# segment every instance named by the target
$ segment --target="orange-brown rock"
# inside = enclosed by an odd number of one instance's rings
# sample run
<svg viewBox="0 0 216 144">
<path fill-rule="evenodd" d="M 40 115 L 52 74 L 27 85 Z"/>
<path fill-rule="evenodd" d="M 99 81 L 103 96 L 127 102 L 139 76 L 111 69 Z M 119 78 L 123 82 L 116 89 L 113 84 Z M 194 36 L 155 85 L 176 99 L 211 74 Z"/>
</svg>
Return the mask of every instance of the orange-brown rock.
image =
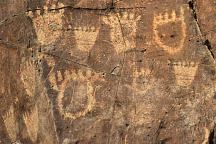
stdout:
<svg viewBox="0 0 216 144">
<path fill-rule="evenodd" d="M 109 144 L 182 144 L 211 144 L 216 142 L 214 132 L 216 111 L 215 92 L 216 72 L 215 65 L 214 14 L 214 0 L 174 0 L 116 0 L 37 0 L 8 1 L 4 0 L 0 4 L 0 138 L 0 143 L 5 144 L 13 143 L 28 144 L 87 144 L 91 143 L 98 144 L 104 143 Z"/>
</svg>

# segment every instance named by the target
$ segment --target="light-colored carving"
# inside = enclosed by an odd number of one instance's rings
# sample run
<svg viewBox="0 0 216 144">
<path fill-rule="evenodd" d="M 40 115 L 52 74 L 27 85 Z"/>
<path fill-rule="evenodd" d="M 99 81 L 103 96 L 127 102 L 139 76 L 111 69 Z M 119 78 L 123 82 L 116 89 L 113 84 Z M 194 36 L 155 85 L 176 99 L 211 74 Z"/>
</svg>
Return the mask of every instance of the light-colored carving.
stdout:
<svg viewBox="0 0 216 144">
<path fill-rule="evenodd" d="M 180 62 L 172 62 L 171 64 L 173 67 L 176 79 L 177 85 L 184 87 L 186 87 L 190 86 L 194 79 L 198 68 L 198 64 L 194 62 L 187 62 L 184 61 Z"/>
<path fill-rule="evenodd" d="M 27 130 L 29 136 L 32 141 L 35 142 L 37 141 L 37 138 L 39 126 L 39 119 L 38 110 L 37 106 L 35 106 L 30 113 L 27 113 L 23 115 L 23 117 Z"/>
<path fill-rule="evenodd" d="M 18 125 L 15 114 L 14 107 L 15 106 L 11 105 L 9 111 L 4 115 L 3 116 L 4 123 L 7 130 L 8 134 L 12 141 L 16 141 L 18 132 Z"/>
<path fill-rule="evenodd" d="M 77 48 L 81 50 L 81 51 L 88 52 L 89 52 L 93 45 L 94 45 L 99 32 L 99 29 L 94 27 L 76 27 L 74 30 L 76 42 L 77 44 Z"/>
<path fill-rule="evenodd" d="M 60 71 L 57 71 L 57 73 L 58 81 L 62 81 L 63 79 L 63 77 Z"/>
<path fill-rule="evenodd" d="M 153 81 L 153 77 L 152 79 L 151 74 L 152 71 L 150 69 L 146 68 L 140 68 L 140 70 L 139 70 L 136 68 L 135 67 L 133 74 L 133 84 L 132 84 L 135 91 L 136 89 L 136 92 L 140 93 L 145 94 L 147 90 L 148 90 L 152 87 L 154 83 L 148 81 L 151 79 L 149 78 L 150 76 Z M 137 84 L 137 79 L 142 79 L 143 83 L 144 84 Z"/>
<path fill-rule="evenodd" d="M 120 14 L 118 12 L 119 21 L 120 19 L 120 24 L 122 25 L 123 31 L 125 30 L 127 32 L 124 32 L 124 39 L 126 44 L 126 49 L 132 49 L 136 47 L 136 37 L 137 27 L 137 23 L 141 18 L 141 16 L 137 16 L 133 13 L 124 12 Z"/>
<path fill-rule="evenodd" d="M 52 43 L 56 41 L 56 39 L 60 37 L 62 32 L 63 23 L 62 18 L 64 13 L 64 9 L 54 10 L 52 9 L 58 8 L 60 5 L 62 8 L 63 4 L 58 4 L 58 6 L 52 5 L 50 10 L 49 8 L 49 11 L 47 6 L 44 7 L 44 14 L 38 7 L 37 9 L 35 13 L 34 13 L 31 11 L 27 12 L 27 15 L 32 19 L 33 23 L 37 36 L 39 42 L 43 45 L 47 45 Z"/>
<path fill-rule="evenodd" d="M 103 19 L 104 23 L 110 26 L 111 27 L 111 31 L 110 35 L 112 43 L 115 48 L 115 49 L 118 54 L 123 52 L 127 50 L 125 46 L 123 37 L 122 33 L 121 28 L 118 17 L 115 15 L 108 15 L 110 16 L 103 17 Z"/>
<path fill-rule="evenodd" d="M 115 48 L 115 49 L 117 52 L 119 54 L 128 50 L 136 47 L 136 42 L 135 42 L 137 26 L 137 21 L 139 21 L 141 17 L 141 16 L 136 17 L 134 13 L 123 12 L 125 13 L 114 15 L 114 14 L 103 17 L 103 19 L 104 23 L 110 26 L 111 30 L 110 36 L 111 38 L 112 43 Z M 124 34 L 123 31 L 126 31 Z"/>
<path fill-rule="evenodd" d="M 155 83 L 155 79 L 152 76 L 152 71 L 148 68 L 142 68 L 138 70 L 138 68 L 136 67 L 133 72 L 133 84 L 132 82 L 133 94 L 135 96 L 142 95 L 144 96 L 148 90 L 152 88 L 153 87 Z M 141 125 L 145 123 L 146 124 L 151 122 L 152 120 L 152 114 L 153 108 L 151 103 L 145 102 L 145 105 L 144 103 L 140 105 L 136 105 L 136 110 L 130 112 L 132 113 L 130 113 L 132 120 L 132 122 L 137 125 Z M 138 83 L 138 78 L 141 81 L 139 82 Z"/>
<path fill-rule="evenodd" d="M 210 131 L 208 128 L 204 127 L 205 133 L 204 142 L 203 140 L 202 144 L 208 144 L 209 143 L 209 139 Z"/>
<path fill-rule="evenodd" d="M 192 100 L 188 99 L 185 102 L 185 104 L 184 109 L 183 107 L 180 111 L 180 116 L 183 118 L 184 124 L 189 126 L 190 127 L 196 126 L 199 122 L 202 116 L 201 113 L 198 112 L 197 109 L 202 102 L 198 99 L 195 99 L 191 101 Z"/>
<path fill-rule="evenodd" d="M 63 116 L 66 119 L 71 119 L 73 120 L 86 115 L 88 112 L 92 110 L 96 102 L 95 95 L 95 90 L 93 86 L 94 81 L 98 80 L 98 79 L 102 80 L 99 74 L 95 73 L 90 70 L 86 70 L 85 72 L 81 70 L 78 70 L 78 72 L 76 72 L 73 70 L 66 70 L 62 76 L 60 72 L 58 72 L 57 77 L 56 77 L 54 73 L 50 75 L 49 79 L 52 85 L 53 85 L 53 89 L 57 90 L 58 92 L 57 102 L 59 111 Z M 72 113 L 69 111 L 71 106 L 72 108 L 73 106 L 74 105 L 70 105 L 65 108 L 64 109 L 63 102 L 64 94 L 66 89 L 68 85 L 71 81 L 76 82 L 78 82 L 79 86 L 78 91 L 79 89 L 81 94 L 82 93 L 83 87 L 86 88 L 87 101 L 87 105 L 84 109 L 84 110 L 74 113 Z M 59 77 L 61 80 L 63 76 L 64 77 L 63 82 L 62 80 L 61 84 L 57 84 L 58 80 L 59 82 Z"/>
<path fill-rule="evenodd" d="M 21 72 L 20 76 L 21 74 L 21 79 L 25 89 L 28 96 L 33 97 L 35 93 L 36 81 L 36 72 L 35 67 L 33 63 L 34 62 L 28 61 L 27 61 L 21 65 Z"/>
<path fill-rule="evenodd" d="M 1 79 L 2 79 L 2 83 L 1 81 L 0 88 L 0 93 L 3 94 L 5 93 L 4 81 L 3 78 L 2 78 L 1 78 L 3 76 L 3 75 L 0 71 L 0 75 L 2 76 L 0 77 Z"/>
<path fill-rule="evenodd" d="M 153 24 L 154 39 L 157 44 L 166 51 L 170 54 L 174 54 L 182 50 L 183 48 L 186 36 L 186 25 L 184 15 L 184 10 L 181 6 L 180 11 L 180 16 L 177 16 L 176 12 L 174 11 L 173 10 L 171 14 L 168 14 L 167 11 L 164 15 L 160 13 L 159 15 L 154 15 Z M 158 29 L 160 26 L 164 26 L 165 25 L 170 26 L 168 25 L 173 23 L 180 23 L 181 25 L 181 36 L 180 34 L 181 38 L 179 41 L 177 46 L 176 47 L 172 47 L 167 45 L 163 43 L 160 37 Z"/>
<path fill-rule="evenodd" d="M 55 73 L 51 72 L 49 75 L 49 80 L 53 89 L 58 91 L 58 88 L 57 81 Z"/>
<path fill-rule="evenodd" d="M 50 56 L 46 55 L 44 56 L 49 67 L 50 67 L 54 68 L 56 63 L 55 62 L 54 58 Z"/>
<path fill-rule="evenodd" d="M 70 144 L 71 142 L 72 141 L 68 138 L 66 138 L 64 139 L 62 144 Z"/>
<path fill-rule="evenodd" d="M 152 103 L 150 103 L 143 101 L 142 104 L 139 104 L 135 106 L 131 111 L 130 109 L 129 116 L 130 120 L 134 125 L 138 125 L 149 124 L 152 122 L 153 118 L 152 113 L 154 113 L 154 107 Z"/>
</svg>

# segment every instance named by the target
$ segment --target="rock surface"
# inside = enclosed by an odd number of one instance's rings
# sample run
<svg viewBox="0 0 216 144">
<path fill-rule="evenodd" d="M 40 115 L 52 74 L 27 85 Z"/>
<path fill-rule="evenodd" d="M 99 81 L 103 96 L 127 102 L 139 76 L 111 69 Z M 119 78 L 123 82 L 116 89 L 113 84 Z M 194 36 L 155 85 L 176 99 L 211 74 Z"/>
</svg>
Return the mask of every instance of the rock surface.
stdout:
<svg viewBox="0 0 216 144">
<path fill-rule="evenodd" d="M 216 45 L 215 16 L 216 12 L 214 0 L 162 0 L 112 0 L 19 0 L 1 0 L 0 5 L 0 138 L 0 143 L 5 144 L 13 143 L 26 144 L 126 144 L 215 144 L 216 96 L 215 90 L 216 74 L 214 55 L 216 55 Z"/>
</svg>

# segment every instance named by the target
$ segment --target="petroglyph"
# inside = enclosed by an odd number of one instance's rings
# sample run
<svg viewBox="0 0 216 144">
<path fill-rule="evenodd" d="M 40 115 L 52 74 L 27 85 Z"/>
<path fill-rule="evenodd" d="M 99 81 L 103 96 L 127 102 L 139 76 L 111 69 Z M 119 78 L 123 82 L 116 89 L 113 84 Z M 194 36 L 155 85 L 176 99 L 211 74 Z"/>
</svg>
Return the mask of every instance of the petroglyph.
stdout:
<svg viewBox="0 0 216 144">
<path fill-rule="evenodd" d="M 116 50 L 118 54 L 119 54 L 128 50 L 136 47 L 136 43 L 135 38 L 136 38 L 137 22 L 140 20 L 141 16 L 135 16 L 135 14 L 133 13 L 123 12 L 125 13 L 118 13 L 116 16 L 115 14 L 109 15 L 103 18 L 104 23 L 110 26 L 111 30 L 110 36 L 111 38 L 112 43 Z M 124 32 L 126 33 L 123 33 Z"/>
<path fill-rule="evenodd" d="M 170 63 L 173 67 L 177 85 L 184 87 L 189 87 L 192 83 L 194 79 L 198 68 L 198 64 L 194 62 L 187 62 L 183 61 L 181 62 L 174 62 Z"/>
<path fill-rule="evenodd" d="M 142 16 L 136 16 L 135 13 L 121 12 L 123 13 L 118 13 L 118 16 L 121 24 L 123 28 L 124 34 L 124 38 L 126 45 L 126 49 L 132 49 L 136 47 L 136 36 L 137 28 L 137 24 L 141 17 Z"/>
<path fill-rule="evenodd" d="M 23 117 L 27 130 L 28 134 L 30 138 L 33 142 L 36 142 L 38 133 L 39 125 L 38 127 L 39 121 L 38 109 L 36 105 L 31 111 L 30 113 L 27 113 L 23 115 Z"/>
<path fill-rule="evenodd" d="M 35 92 L 36 82 L 36 72 L 35 67 L 33 63 L 34 62 L 28 61 L 25 62 L 25 63 L 21 65 L 21 79 L 25 89 L 28 96 L 33 97 Z"/>
<path fill-rule="evenodd" d="M 63 4 L 59 3 L 58 5 L 52 5 L 49 10 L 48 6 L 44 6 L 43 10 L 37 8 L 35 13 L 34 13 L 31 11 L 27 12 L 27 16 L 29 16 L 32 20 L 37 36 L 39 42 L 43 45 L 47 45 L 52 43 L 56 41 L 56 39 L 60 37 L 62 32 L 63 23 L 62 18 L 64 13 L 64 9 L 54 10 L 52 9 L 56 9 L 60 7 L 63 7 Z"/>
<path fill-rule="evenodd" d="M 76 27 L 74 30 L 76 42 L 77 44 L 77 48 L 81 50 L 81 51 L 88 52 L 89 52 L 93 45 L 94 45 L 99 32 L 99 28 L 93 27 Z"/>
<path fill-rule="evenodd" d="M 134 67 L 133 76 L 133 81 L 132 85 L 134 90 L 139 93 L 145 94 L 147 90 L 148 90 L 152 87 L 154 83 L 149 81 L 151 80 L 152 82 L 154 78 L 153 78 L 151 73 L 153 72 L 150 69 L 146 68 L 142 68 L 138 69 L 137 66 L 135 69 Z"/>
<path fill-rule="evenodd" d="M 95 89 L 93 85 L 93 83 L 97 80 L 102 80 L 102 77 L 97 73 L 95 73 L 90 70 L 82 71 L 84 70 L 78 70 L 77 72 L 74 70 L 66 70 L 63 74 L 62 76 L 60 72 L 57 72 L 57 78 L 54 72 L 50 74 L 49 79 L 54 89 L 58 91 L 57 102 L 58 107 L 59 111 L 65 119 L 71 119 L 73 120 L 86 115 L 86 114 L 92 110 L 95 105 L 96 101 L 95 96 Z M 75 94 L 74 90 L 78 91 L 77 93 L 82 95 L 79 97 L 83 97 L 83 95 L 87 97 L 87 102 L 86 106 L 82 104 L 79 103 L 79 101 L 75 102 L 78 105 L 83 105 L 84 109 L 77 112 L 71 112 L 71 108 L 75 106 L 72 103 L 74 97 L 76 93 Z M 76 83 L 77 83 L 75 87 L 73 84 L 72 90 L 73 88 L 73 92 L 68 95 L 71 99 L 71 103 L 64 107 L 63 100 L 65 97 L 66 89 L 71 86 L 71 82 Z M 61 79 L 64 78 L 63 80 Z M 60 82 L 61 84 L 58 83 Z"/>
<path fill-rule="evenodd" d="M 201 117 L 202 117 L 198 111 L 197 112 L 197 108 L 200 104 L 200 100 L 192 100 L 192 101 L 188 99 L 186 100 L 186 104 L 184 108 L 182 110 L 181 108 L 180 115 L 184 118 L 184 122 L 186 125 L 193 126 L 197 125 L 199 122 Z"/>
<path fill-rule="evenodd" d="M 16 141 L 18 132 L 18 125 L 17 120 L 15 114 L 14 106 L 12 105 L 11 104 L 9 111 L 4 115 L 2 117 L 4 121 L 5 126 L 7 130 L 8 134 L 12 141 Z"/>
<path fill-rule="evenodd" d="M 154 107 L 152 103 L 147 103 L 149 102 L 142 101 L 142 104 L 138 105 L 136 105 L 136 107 L 129 112 L 129 117 L 131 122 L 136 125 L 150 124 L 152 121 L 152 114 L 154 111 Z"/>
<path fill-rule="evenodd" d="M 123 36 L 121 31 L 121 27 L 117 16 L 115 15 L 108 15 L 108 16 L 103 18 L 104 23 L 110 26 L 111 27 L 111 31 L 110 35 L 112 43 L 115 48 L 115 49 L 118 54 L 123 52 L 127 50 L 125 47 Z"/>
<path fill-rule="evenodd" d="M 4 85 L 3 84 L 5 83 L 3 77 L 4 77 L 3 73 L 0 72 L 0 78 L 2 82 L 2 84 L 0 86 L 0 94 L 4 94 L 6 90 Z"/>
<path fill-rule="evenodd" d="M 158 44 L 158 46 L 162 48 L 167 52 L 170 54 L 174 54 L 182 50 L 183 48 L 186 36 L 186 25 L 184 15 L 184 10 L 181 6 L 180 10 L 180 14 L 178 17 L 175 11 L 171 11 L 173 12 L 170 14 L 167 13 L 169 12 L 165 12 L 164 14 L 161 13 L 157 15 L 154 15 L 153 24 L 154 37 L 154 41 Z M 164 33 L 166 34 L 159 32 L 163 30 L 164 28 L 166 32 L 172 30 L 172 33 L 170 34 Z M 165 41 L 167 39 L 174 39 L 166 44 Z M 179 31 L 179 33 L 176 32 L 176 28 L 177 27 L 178 27 Z M 162 30 L 159 30 L 159 28 L 162 28 Z M 174 43 L 170 45 L 169 45 L 170 43 Z M 173 26 L 177 26 L 175 27 L 173 27 Z"/>
<path fill-rule="evenodd" d="M 205 133 L 204 142 L 203 140 L 202 144 L 208 144 L 209 143 L 209 139 L 210 131 L 208 128 L 204 127 Z"/>
<path fill-rule="evenodd" d="M 143 68 L 139 69 L 136 67 L 135 69 L 134 67 L 133 78 L 133 84 L 132 82 L 133 93 L 134 97 L 138 97 L 136 96 L 140 95 L 144 96 L 148 90 L 149 90 L 154 86 L 155 82 L 154 78 L 152 76 L 152 71 L 148 68 Z M 133 123 L 137 125 L 141 125 L 145 123 L 150 123 L 152 119 L 151 112 L 152 114 L 153 107 L 151 103 L 145 102 L 145 104 L 140 105 L 136 105 L 136 109 L 133 111 L 131 111 L 130 116 Z"/>
</svg>

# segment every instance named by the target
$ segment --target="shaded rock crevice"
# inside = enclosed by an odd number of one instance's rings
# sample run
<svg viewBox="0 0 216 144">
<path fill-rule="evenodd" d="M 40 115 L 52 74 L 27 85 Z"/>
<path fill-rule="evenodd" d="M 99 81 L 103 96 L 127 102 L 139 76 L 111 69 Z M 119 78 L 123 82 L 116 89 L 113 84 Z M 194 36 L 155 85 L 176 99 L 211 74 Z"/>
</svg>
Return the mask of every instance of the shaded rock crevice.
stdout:
<svg viewBox="0 0 216 144">
<path fill-rule="evenodd" d="M 199 34 L 201 37 L 203 45 L 205 45 L 210 53 L 213 59 L 215 59 L 215 58 L 214 54 L 212 50 L 212 46 L 210 41 L 204 37 L 202 30 L 200 26 L 200 25 L 197 14 L 196 10 L 197 12 L 196 4 L 197 4 L 196 0 L 189 0 L 188 3 L 189 7 L 192 11 L 192 14 L 196 24 L 198 32 L 199 32 Z"/>
</svg>

